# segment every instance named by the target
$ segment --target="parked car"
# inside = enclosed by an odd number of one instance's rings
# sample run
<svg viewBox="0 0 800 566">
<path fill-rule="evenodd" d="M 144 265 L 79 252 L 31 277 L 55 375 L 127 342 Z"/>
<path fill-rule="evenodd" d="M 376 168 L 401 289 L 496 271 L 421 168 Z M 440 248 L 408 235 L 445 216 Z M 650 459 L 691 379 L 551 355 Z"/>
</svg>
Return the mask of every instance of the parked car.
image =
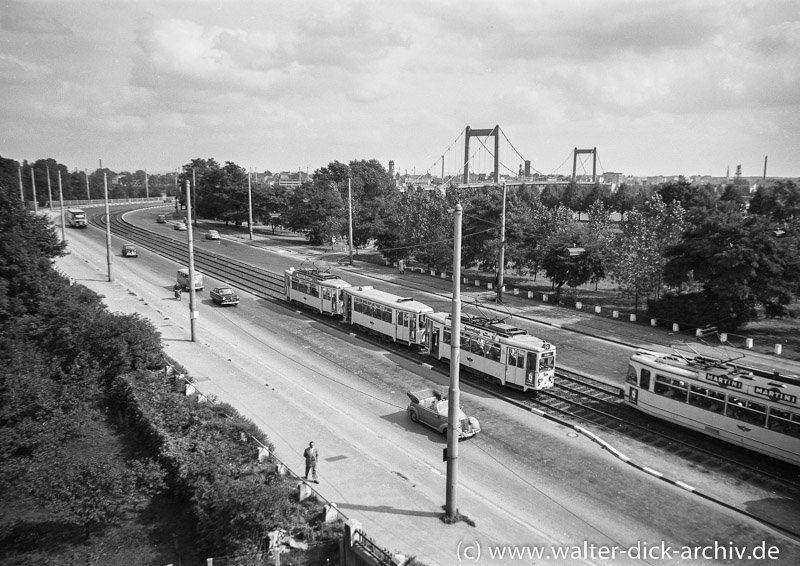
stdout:
<svg viewBox="0 0 800 566">
<path fill-rule="evenodd" d="M 420 422 L 445 434 L 448 426 L 448 413 L 449 407 L 447 398 L 440 392 L 430 388 L 417 391 L 408 391 L 407 395 L 411 401 L 407 409 L 409 415 L 412 421 Z M 481 431 L 479 421 L 474 417 L 467 417 L 461 408 L 458 408 L 458 434 L 459 440 L 471 437 Z"/>
<path fill-rule="evenodd" d="M 156 222 L 159 223 L 165 223 L 167 222 L 166 217 L 167 216 L 163 214 L 159 214 L 157 217 Z"/>
<path fill-rule="evenodd" d="M 131 244 L 125 244 L 122 248 L 122 257 L 138 257 L 138 252 L 136 246 Z"/>
<path fill-rule="evenodd" d="M 214 303 L 221 306 L 228 305 L 238 306 L 239 302 L 239 296 L 234 291 L 234 290 L 228 287 L 218 287 L 213 289 L 210 293 L 211 298 Z"/>
<path fill-rule="evenodd" d="M 217 230 L 209 230 L 205 235 L 205 239 L 212 240 L 219 240 L 220 238 L 219 234 Z"/>
<path fill-rule="evenodd" d="M 187 231 L 187 226 L 185 222 L 179 222 L 174 225 L 174 229 L 180 231 Z"/>
</svg>

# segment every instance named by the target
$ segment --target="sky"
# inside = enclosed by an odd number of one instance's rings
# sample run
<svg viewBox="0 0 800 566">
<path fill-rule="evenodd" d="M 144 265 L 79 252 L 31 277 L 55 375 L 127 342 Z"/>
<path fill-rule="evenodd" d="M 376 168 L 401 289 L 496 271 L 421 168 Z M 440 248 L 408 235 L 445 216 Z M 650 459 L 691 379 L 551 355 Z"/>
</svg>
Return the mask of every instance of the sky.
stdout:
<svg viewBox="0 0 800 566">
<path fill-rule="evenodd" d="M 196 158 L 212 158 L 261 171 L 313 171 L 334 161 L 379 160 L 386 168 L 392 159 L 398 172 L 454 175 L 463 170 L 465 130 L 499 127 L 501 173 L 516 173 L 525 158 L 540 174 L 571 173 L 574 148 L 596 150 L 599 171 L 632 175 L 725 175 L 741 165 L 744 176 L 762 176 L 766 156 L 768 177 L 800 177 L 800 3 L 796 0 L 386 0 L 360 1 L 310 0 L 0 0 L 0 156 L 20 161 L 53 158 L 73 169 L 106 167 L 114 171 L 170 172 Z M 470 139 L 470 170 L 491 171 L 493 138 Z M 591 172 L 591 156 L 581 155 L 578 172 Z"/>
</svg>

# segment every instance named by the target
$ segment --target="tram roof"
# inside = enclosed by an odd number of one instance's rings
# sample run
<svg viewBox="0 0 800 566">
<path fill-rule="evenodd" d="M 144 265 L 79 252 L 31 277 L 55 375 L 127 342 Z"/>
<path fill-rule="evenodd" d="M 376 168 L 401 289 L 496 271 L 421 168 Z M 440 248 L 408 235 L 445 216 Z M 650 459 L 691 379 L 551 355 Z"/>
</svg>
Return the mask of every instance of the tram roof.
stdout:
<svg viewBox="0 0 800 566">
<path fill-rule="evenodd" d="M 743 378 L 757 382 L 773 381 L 790 385 L 800 388 L 800 376 L 792 376 L 783 375 L 776 371 L 770 371 L 726 360 L 700 355 L 688 356 L 678 353 L 665 353 L 639 349 L 633 357 L 642 361 L 649 361 L 653 363 L 665 365 L 686 371 L 695 372 L 699 375 L 727 376 L 733 379 Z"/>
<path fill-rule="evenodd" d="M 289 268 L 285 273 L 291 276 L 297 277 L 298 276 L 308 278 L 321 285 L 341 288 L 350 286 L 350 284 L 343 280 L 337 275 L 315 269 L 303 269 Z"/>
<path fill-rule="evenodd" d="M 368 300 L 386 306 L 388 306 L 402 310 L 427 313 L 434 312 L 431 307 L 412 298 L 408 297 L 403 297 L 375 289 L 371 286 L 352 286 L 345 289 L 345 292 L 353 296 Z"/>
<path fill-rule="evenodd" d="M 529 334 L 523 329 L 495 320 L 466 314 L 462 314 L 461 318 L 462 324 L 470 326 L 473 331 L 477 330 L 486 337 L 490 337 L 510 346 L 532 350 L 554 350 L 555 346 L 545 340 Z M 451 325 L 451 313 L 437 312 L 426 316 L 443 324 Z"/>
</svg>

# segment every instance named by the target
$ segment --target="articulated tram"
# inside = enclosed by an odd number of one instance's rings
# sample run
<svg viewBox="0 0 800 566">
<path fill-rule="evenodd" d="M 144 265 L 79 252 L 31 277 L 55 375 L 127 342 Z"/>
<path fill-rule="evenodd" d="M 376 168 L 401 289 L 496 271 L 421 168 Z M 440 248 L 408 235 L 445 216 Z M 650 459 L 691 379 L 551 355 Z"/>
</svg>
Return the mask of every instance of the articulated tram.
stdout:
<svg viewBox="0 0 800 566">
<path fill-rule="evenodd" d="M 779 459 L 800 466 L 800 377 L 790 377 L 698 355 L 690 357 L 677 353 L 667 354 L 639 349 L 631 358 L 626 380 L 626 403 L 643 412 Z"/>
<path fill-rule="evenodd" d="M 469 315 L 462 315 L 461 319 L 459 365 L 466 367 L 473 373 L 506 386 L 513 386 L 524 391 L 550 388 L 554 386 L 555 364 L 555 345 L 530 335 L 526 331 L 498 321 Z M 428 352 L 437 359 L 451 359 L 451 318 L 449 314 L 438 312 L 427 316 L 429 340 Z"/>
<path fill-rule="evenodd" d="M 451 325 L 450 314 L 436 312 L 430 307 L 409 297 L 403 297 L 375 289 L 371 286 L 353 286 L 331 274 L 312 269 L 299 269 L 291 268 L 284 273 L 284 291 L 287 300 L 324 314 L 339 317 L 345 322 L 401 343 L 417 347 L 438 360 L 450 359 Z M 462 315 L 460 364 L 472 372 L 488 380 L 527 391 L 551 388 L 554 382 L 556 349 L 554 345 L 528 334 L 523 330 L 499 321 L 467 315 Z"/>
</svg>

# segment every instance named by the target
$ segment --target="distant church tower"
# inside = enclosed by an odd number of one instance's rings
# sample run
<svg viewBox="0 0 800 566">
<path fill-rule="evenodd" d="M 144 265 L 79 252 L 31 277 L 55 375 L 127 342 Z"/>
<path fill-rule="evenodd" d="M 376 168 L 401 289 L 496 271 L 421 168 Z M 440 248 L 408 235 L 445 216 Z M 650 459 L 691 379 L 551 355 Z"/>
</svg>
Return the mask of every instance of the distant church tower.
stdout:
<svg viewBox="0 0 800 566">
<path fill-rule="evenodd" d="M 395 173 L 395 164 L 393 160 L 390 160 L 389 163 L 389 167 L 388 172 L 391 177 L 394 177 Z"/>
</svg>

